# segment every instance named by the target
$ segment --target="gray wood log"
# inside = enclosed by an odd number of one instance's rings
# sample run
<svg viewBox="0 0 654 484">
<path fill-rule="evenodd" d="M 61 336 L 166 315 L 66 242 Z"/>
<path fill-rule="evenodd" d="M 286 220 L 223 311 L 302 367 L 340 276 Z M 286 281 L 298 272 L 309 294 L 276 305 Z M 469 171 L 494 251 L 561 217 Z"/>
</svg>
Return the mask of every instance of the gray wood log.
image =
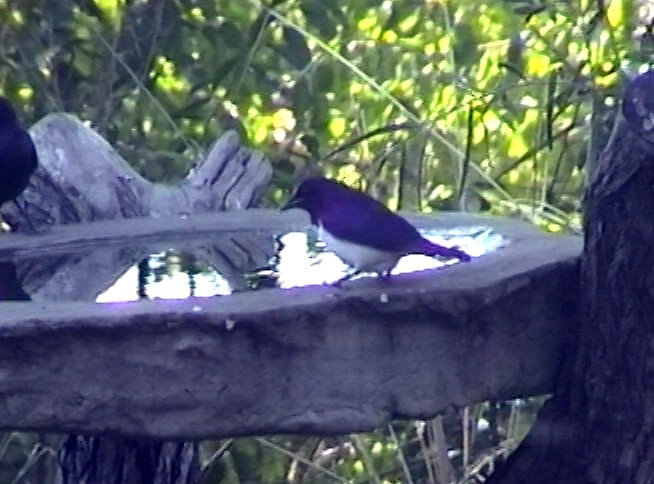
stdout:
<svg viewBox="0 0 654 484">
<path fill-rule="evenodd" d="M 213 211 L 242 209 L 256 206 L 267 188 L 272 172 L 271 164 L 260 154 L 242 147 L 236 132 L 228 132 L 214 144 L 204 160 L 178 185 L 153 184 L 137 174 L 100 135 L 71 115 L 58 113 L 46 116 L 30 129 L 39 156 L 39 167 L 31 179 L 29 187 L 18 199 L 16 204 L 5 204 L 0 211 L 3 218 L 15 231 L 42 231 L 53 225 L 127 218 L 139 216 L 168 217 Z"/>
<path fill-rule="evenodd" d="M 512 241 L 511 245 L 466 264 L 394 276 L 388 285 L 371 278 L 353 281 L 341 289 L 317 286 L 285 290 L 273 289 L 214 298 L 105 304 L 76 302 L 0 303 L 0 393 L 3 397 L 0 428 L 61 432 L 116 433 L 124 436 L 188 439 L 291 432 L 334 433 L 371 430 L 393 417 L 424 418 L 474 402 L 543 393 L 551 390 L 571 329 L 576 324 L 579 238 L 546 235 L 521 222 L 477 216 L 451 215 L 435 218 L 413 218 L 424 227 L 490 224 Z M 228 229 L 278 232 L 307 225 L 307 216 L 298 210 L 284 213 L 263 210 L 238 213 L 214 213 L 169 221 L 133 220 L 141 228 L 136 240 L 159 239 L 163 233 L 179 239 L 191 225 L 225 236 Z M 61 227 L 43 236 L 8 235 L 0 243 L 0 254 L 22 257 L 31 250 L 24 243 L 43 249 L 42 238 L 57 252 L 95 238 L 103 246 L 124 243 L 112 231 L 126 221 Z"/>
<path fill-rule="evenodd" d="M 241 147 L 238 136 L 231 131 L 216 142 L 202 162 L 178 185 L 164 185 L 149 182 L 135 172 L 101 136 L 72 116 L 64 114 L 51 114 L 30 128 L 39 156 L 39 167 L 31 180 L 28 188 L 15 203 L 5 204 L 0 211 L 3 218 L 17 232 L 48 232 L 58 225 L 85 222 L 124 219 L 147 216 L 171 220 L 193 214 L 227 210 L 236 210 L 256 206 L 267 188 L 271 175 L 271 164 L 260 154 Z M 151 253 L 147 246 L 101 250 L 92 246 L 81 247 L 77 253 L 42 258 L 37 262 L 18 262 L 18 271 L 25 290 L 37 299 L 91 300 L 106 288 L 101 281 L 108 281 Z M 266 263 L 273 253 L 271 241 L 256 234 L 234 236 L 206 243 L 202 250 L 208 263 L 218 269 L 234 288 L 246 289 L 243 273 Z M 68 293 L 62 293 L 60 287 L 62 277 L 68 281 Z M 91 272 L 99 277 L 89 280 Z"/>
</svg>

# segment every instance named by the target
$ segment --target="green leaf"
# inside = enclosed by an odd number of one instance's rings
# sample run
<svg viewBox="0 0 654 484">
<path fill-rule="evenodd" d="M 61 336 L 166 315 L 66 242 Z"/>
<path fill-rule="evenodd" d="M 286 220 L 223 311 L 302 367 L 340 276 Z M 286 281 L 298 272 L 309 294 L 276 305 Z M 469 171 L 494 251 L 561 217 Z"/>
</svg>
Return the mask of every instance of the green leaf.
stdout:
<svg viewBox="0 0 654 484">
<path fill-rule="evenodd" d="M 315 66 L 312 72 L 311 79 L 313 90 L 319 92 L 327 92 L 331 90 L 334 82 L 334 69 L 332 65 L 323 62 Z"/>
<path fill-rule="evenodd" d="M 241 31 L 237 25 L 233 22 L 225 21 L 220 25 L 216 31 L 222 43 L 221 45 L 225 45 L 232 48 L 241 49 L 244 43 L 244 37 Z"/>
<path fill-rule="evenodd" d="M 299 70 L 304 69 L 311 61 L 311 53 L 306 43 L 304 36 L 291 27 L 283 26 L 283 39 L 282 54 L 287 61 L 294 67 Z"/>
<path fill-rule="evenodd" d="M 337 25 L 333 16 L 322 1 L 309 0 L 303 3 L 300 7 L 306 19 L 308 24 L 316 28 L 319 32 L 321 37 L 325 40 L 329 40 L 333 38 L 337 35 Z"/>
<path fill-rule="evenodd" d="M 296 82 L 291 91 L 291 98 L 293 106 L 293 109 L 297 118 L 301 117 L 304 113 L 313 108 L 313 101 L 310 88 L 305 77 Z"/>
<path fill-rule="evenodd" d="M 329 110 L 329 103 L 324 95 L 317 95 L 314 100 L 312 108 L 310 112 L 310 127 L 315 131 L 320 133 L 326 130 L 330 119 Z"/>
</svg>

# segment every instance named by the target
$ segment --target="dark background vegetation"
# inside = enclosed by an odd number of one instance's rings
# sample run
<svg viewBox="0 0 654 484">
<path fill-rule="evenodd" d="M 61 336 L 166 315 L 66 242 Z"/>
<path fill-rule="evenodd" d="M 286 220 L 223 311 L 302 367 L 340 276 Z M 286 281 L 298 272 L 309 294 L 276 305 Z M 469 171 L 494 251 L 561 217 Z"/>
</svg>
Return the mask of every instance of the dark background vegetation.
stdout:
<svg viewBox="0 0 654 484">
<path fill-rule="evenodd" d="M 652 48 L 650 17 L 643 2 L 624 0 L 488 0 L 482 3 L 465 0 L 270 0 L 78 0 L 0 0 L 0 92 L 16 103 L 27 126 L 54 110 L 77 114 L 110 141 L 139 172 L 153 180 L 171 183 L 182 177 L 225 130 L 236 129 L 248 145 L 266 153 L 274 165 L 274 180 L 265 203 L 277 207 L 299 179 L 309 173 L 323 173 L 369 192 L 395 208 L 429 211 L 449 209 L 484 210 L 525 219 L 552 231 L 578 231 L 585 178 L 609 133 L 623 81 L 649 62 Z M 303 437 L 240 439 L 204 443 L 205 482 L 471 482 L 519 443 L 541 399 L 476 405 L 430 421 L 395 423 L 372 434 L 325 438 Z M 0 443 L 2 483 L 29 476 L 30 482 L 38 482 L 39 467 L 51 465 L 57 439 L 8 432 Z"/>
</svg>

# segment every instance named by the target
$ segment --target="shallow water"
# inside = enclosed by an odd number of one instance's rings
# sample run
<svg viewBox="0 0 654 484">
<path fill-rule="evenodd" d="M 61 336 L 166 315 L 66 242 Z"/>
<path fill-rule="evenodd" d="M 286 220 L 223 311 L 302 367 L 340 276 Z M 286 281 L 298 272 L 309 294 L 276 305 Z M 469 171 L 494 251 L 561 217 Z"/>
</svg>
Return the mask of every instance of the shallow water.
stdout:
<svg viewBox="0 0 654 484">
<path fill-rule="evenodd" d="M 244 274 L 249 289 L 254 290 L 264 287 L 276 287 L 287 288 L 301 286 L 332 283 L 344 276 L 348 271 L 348 266 L 316 239 L 316 234 L 311 232 L 291 232 L 278 237 L 277 252 L 266 265 Z M 205 297 L 230 294 L 235 291 L 230 284 L 215 268 L 209 266 L 193 274 L 170 265 L 170 252 L 162 252 L 146 258 L 149 274 L 146 279 L 145 289 L 149 298 L 180 298 L 192 296 Z M 508 242 L 505 238 L 487 226 L 452 228 L 446 232 L 434 230 L 422 231 L 423 235 L 431 241 L 451 246 L 456 245 L 475 258 L 503 247 Z M 98 302 L 138 299 L 134 289 L 138 284 L 139 266 L 133 266 L 126 271 L 112 286 L 97 297 Z M 445 265 L 458 263 L 454 260 L 446 261 L 419 255 L 411 255 L 402 258 L 392 273 L 397 274 L 441 267 Z M 370 277 L 374 274 L 364 274 L 357 277 Z"/>
<path fill-rule="evenodd" d="M 28 299 L 41 300 L 70 300 L 107 302 L 162 298 L 169 299 L 183 299 L 191 296 L 200 297 L 224 296 L 232 293 L 271 287 L 286 288 L 309 285 L 330 284 L 343 277 L 350 269 L 318 240 L 314 231 L 290 232 L 277 237 L 264 233 L 237 234 L 202 240 L 166 241 L 159 240 L 151 245 L 94 247 L 87 252 L 63 253 L 0 261 L 0 300 Z M 488 226 L 451 227 L 447 230 L 423 230 L 421 234 L 434 242 L 449 246 L 457 246 L 476 258 L 505 246 L 508 240 Z M 391 274 L 397 274 L 436 268 L 458 262 L 417 255 L 403 257 Z M 356 277 L 373 277 L 373 274 L 363 274 Z"/>
</svg>

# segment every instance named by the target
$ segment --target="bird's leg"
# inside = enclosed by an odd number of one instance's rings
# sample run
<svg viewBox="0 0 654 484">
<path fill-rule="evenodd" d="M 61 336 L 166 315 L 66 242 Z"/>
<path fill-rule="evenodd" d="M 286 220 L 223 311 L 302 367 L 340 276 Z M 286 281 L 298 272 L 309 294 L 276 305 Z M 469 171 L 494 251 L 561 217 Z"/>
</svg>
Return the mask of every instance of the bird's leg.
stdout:
<svg viewBox="0 0 654 484">
<path fill-rule="evenodd" d="M 344 276 L 333 283 L 331 284 L 336 287 L 340 287 L 343 283 L 360 274 L 362 272 L 359 270 L 353 270 L 344 275 Z"/>
<path fill-rule="evenodd" d="M 378 279 L 379 279 L 385 282 L 389 282 L 390 280 L 391 275 L 392 271 L 396 266 L 399 260 L 400 259 L 396 260 L 394 264 L 385 270 L 377 273 Z"/>
</svg>

